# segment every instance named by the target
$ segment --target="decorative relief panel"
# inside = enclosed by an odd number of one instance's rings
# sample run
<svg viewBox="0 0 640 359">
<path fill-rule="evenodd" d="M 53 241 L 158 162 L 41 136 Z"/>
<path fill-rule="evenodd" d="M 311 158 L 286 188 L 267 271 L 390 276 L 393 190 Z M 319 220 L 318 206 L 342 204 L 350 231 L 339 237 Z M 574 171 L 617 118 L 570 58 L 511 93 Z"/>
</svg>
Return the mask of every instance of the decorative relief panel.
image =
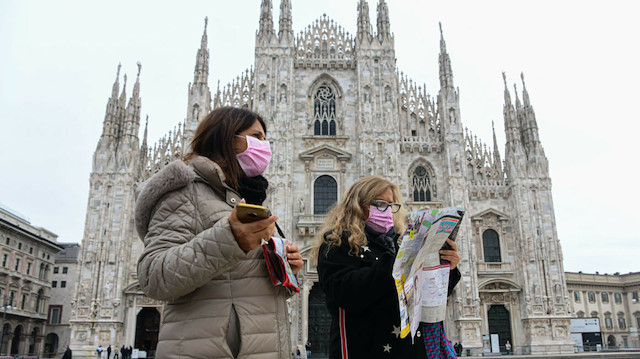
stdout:
<svg viewBox="0 0 640 359">
<path fill-rule="evenodd" d="M 84 331 L 78 331 L 76 334 L 76 340 L 83 343 L 87 342 L 88 335 L 87 331 L 83 330 Z"/>
<path fill-rule="evenodd" d="M 100 331 L 99 334 L 99 338 L 100 342 L 104 342 L 106 343 L 110 342 L 110 331 Z"/>
<path fill-rule="evenodd" d="M 163 303 L 159 301 L 146 296 L 137 296 L 136 299 L 136 304 L 140 306 L 163 306 Z"/>
</svg>

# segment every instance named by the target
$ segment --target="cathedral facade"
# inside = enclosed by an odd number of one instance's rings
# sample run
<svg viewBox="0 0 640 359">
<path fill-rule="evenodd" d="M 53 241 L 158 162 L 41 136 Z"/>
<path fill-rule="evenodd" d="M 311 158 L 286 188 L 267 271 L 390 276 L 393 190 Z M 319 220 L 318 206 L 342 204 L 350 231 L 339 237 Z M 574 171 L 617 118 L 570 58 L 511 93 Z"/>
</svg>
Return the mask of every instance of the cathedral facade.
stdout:
<svg viewBox="0 0 640 359">
<path fill-rule="evenodd" d="M 522 77 L 522 93 L 510 92 L 505 76 L 504 122 L 506 141 L 503 161 L 494 135 L 489 148 L 464 128 L 449 54 L 440 28 L 439 91 L 433 95 L 398 71 L 388 8 L 384 0 L 377 3 L 376 24 L 371 24 L 368 1 L 358 1 L 357 30 L 354 36 L 324 15 L 296 35 L 293 30 L 290 0 L 281 0 L 277 32 L 275 25 L 271 0 L 262 0 L 253 66 L 225 87 L 212 92 L 208 80 L 207 22 L 197 51 L 193 82 L 189 85 L 187 113 L 183 122 L 152 146 L 148 145 L 146 127 L 140 141 L 140 66 L 130 99 L 120 87 L 119 68 L 104 118 L 102 134 L 95 151 L 75 297 L 71 304 L 71 345 L 80 355 L 92 353 L 98 345 L 129 346 L 154 351 L 163 304 L 145 296 L 137 283 L 136 263 L 143 244 L 134 232 L 133 214 L 136 186 L 171 161 L 183 157 L 199 121 L 217 106 L 248 107 L 265 117 L 274 157 L 265 175 L 270 182 L 266 204 L 279 218 L 284 232 L 301 248 L 306 264 L 297 276 L 302 292 L 290 300 L 292 344 L 301 346 L 309 339 L 313 344 L 313 358 L 327 352 L 329 317 L 315 267 L 307 258 L 312 244 L 329 208 L 353 182 L 364 175 L 381 175 L 400 186 L 407 210 L 455 206 L 467 209 L 458 237 L 462 278 L 449 300 L 446 327 L 450 340 L 460 342 L 472 355 L 483 352 L 483 334 L 498 334 L 501 347 L 509 340 L 515 353 L 573 353 L 569 329 L 571 315 L 560 244 L 557 234 L 547 159 L 539 139 L 535 115 Z"/>
</svg>

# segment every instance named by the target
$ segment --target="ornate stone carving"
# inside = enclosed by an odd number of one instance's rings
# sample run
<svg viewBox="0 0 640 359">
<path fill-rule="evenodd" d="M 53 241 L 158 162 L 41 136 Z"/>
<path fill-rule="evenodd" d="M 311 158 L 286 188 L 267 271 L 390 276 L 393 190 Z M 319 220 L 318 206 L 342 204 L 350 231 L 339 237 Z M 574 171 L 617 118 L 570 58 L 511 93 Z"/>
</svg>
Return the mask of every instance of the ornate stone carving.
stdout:
<svg viewBox="0 0 640 359">
<path fill-rule="evenodd" d="M 99 336 L 99 338 L 100 342 L 104 342 L 106 343 L 110 342 L 110 332 L 108 331 L 100 331 Z"/>
<path fill-rule="evenodd" d="M 149 297 L 143 296 L 137 296 L 136 303 L 140 306 L 162 306 L 162 302 L 156 300 Z"/>
<path fill-rule="evenodd" d="M 87 338 L 87 332 L 85 331 L 80 331 L 76 333 L 76 340 L 80 342 L 86 342 Z"/>
<path fill-rule="evenodd" d="M 466 328 L 464 331 L 464 338 L 467 339 L 473 339 L 476 337 L 476 333 L 475 329 L 471 328 Z"/>
<path fill-rule="evenodd" d="M 554 338 L 563 337 L 567 335 L 567 329 L 564 327 L 555 327 L 554 330 Z"/>
</svg>

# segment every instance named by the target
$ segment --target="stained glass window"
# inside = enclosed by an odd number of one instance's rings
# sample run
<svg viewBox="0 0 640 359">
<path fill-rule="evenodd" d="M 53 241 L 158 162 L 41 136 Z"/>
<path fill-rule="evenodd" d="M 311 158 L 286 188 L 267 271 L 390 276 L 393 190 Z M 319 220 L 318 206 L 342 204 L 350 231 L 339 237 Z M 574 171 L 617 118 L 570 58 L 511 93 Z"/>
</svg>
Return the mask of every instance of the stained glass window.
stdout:
<svg viewBox="0 0 640 359">
<path fill-rule="evenodd" d="M 329 210 L 334 204 L 337 200 L 337 183 L 333 177 L 326 175 L 318 177 L 315 181 L 314 186 L 314 214 L 326 214 Z"/>
<path fill-rule="evenodd" d="M 484 231 L 483 236 L 484 262 L 501 262 L 500 246 L 498 233 L 491 229 Z"/>
<path fill-rule="evenodd" d="M 336 97 L 332 88 L 326 85 L 323 85 L 318 88 L 314 97 L 314 135 L 327 135 L 336 136 Z"/>
<path fill-rule="evenodd" d="M 412 178 L 411 189 L 413 193 L 413 200 L 416 202 L 430 202 L 432 193 L 431 186 L 431 181 L 428 174 L 427 169 L 423 166 L 417 166 L 414 171 Z"/>
</svg>

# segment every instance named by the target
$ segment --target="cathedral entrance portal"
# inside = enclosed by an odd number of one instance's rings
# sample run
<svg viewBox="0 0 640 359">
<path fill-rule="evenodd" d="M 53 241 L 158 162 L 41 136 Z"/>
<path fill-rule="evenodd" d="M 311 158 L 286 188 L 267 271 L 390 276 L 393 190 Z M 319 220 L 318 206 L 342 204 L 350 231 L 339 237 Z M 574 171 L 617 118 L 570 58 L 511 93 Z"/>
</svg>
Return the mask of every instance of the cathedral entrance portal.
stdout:
<svg viewBox="0 0 640 359">
<path fill-rule="evenodd" d="M 135 347 L 147 352 L 147 358 L 154 358 L 157 345 L 160 319 L 160 315 L 156 308 L 144 308 L 137 314 L 135 343 Z"/>
<path fill-rule="evenodd" d="M 309 294 L 308 323 L 308 338 L 312 345 L 311 358 L 328 358 L 329 348 L 329 333 L 331 322 L 331 316 L 325 304 L 325 293 L 317 283 L 312 288 Z"/>
<path fill-rule="evenodd" d="M 492 305 L 488 312 L 488 322 L 489 330 L 490 334 L 498 334 L 499 338 L 500 351 L 506 351 L 505 345 L 508 340 L 513 346 L 513 342 L 511 336 L 510 315 L 508 311 L 504 305 Z"/>
</svg>

